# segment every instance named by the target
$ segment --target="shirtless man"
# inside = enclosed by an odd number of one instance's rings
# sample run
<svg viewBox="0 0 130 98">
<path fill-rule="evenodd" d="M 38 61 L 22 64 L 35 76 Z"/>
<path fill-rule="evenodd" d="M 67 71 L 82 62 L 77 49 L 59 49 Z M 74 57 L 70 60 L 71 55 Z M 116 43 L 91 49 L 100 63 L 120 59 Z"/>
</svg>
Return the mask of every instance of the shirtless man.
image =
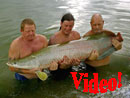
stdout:
<svg viewBox="0 0 130 98">
<path fill-rule="evenodd" d="M 24 19 L 21 24 L 21 36 L 17 38 L 14 40 L 13 41 L 10 46 L 9 53 L 9 59 L 11 60 L 23 58 L 30 55 L 35 52 L 40 50 L 40 49 L 44 48 L 48 46 L 48 42 L 45 36 L 38 34 L 36 34 L 36 26 L 33 20 L 29 19 Z M 35 75 L 35 71 L 39 70 L 43 70 L 39 68 L 27 69 L 22 69 L 11 67 L 9 67 L 11 71 L 17 72 L 15 74 L 16 79 L 20 80 L 24 80 L 28 79 L 37 78 L 36 73 Z M 58 66 L 56 63 L 52 63 L 52 67 L 51 65 L 50 70 L 55 70 L 59 67 Z"/>
<path fill-rule="evenodd" d="M 110 35 L 114 33 L 108 30 L 103 29 L 104 21 L 101 15 L 99 14 L 94 14 L 91 19 L 91 23 L 90 21 L 91 26 L 91 30 L 86 33 L 83 37 L 84 37 L 95 34 L 105 32 L 105 33 Z M 96 60 L 96 58 L 98 57 L 98 53 L 96 50 L 95 53 L 97 56 L 95 56 L 94 60 L 95 58 L 95 60 L 91 61 L 90 60 L 86 60 L 86 64 L 91 65 L 89 66 L 96 67 L 101 66 L 109 64 L 110 60 L 110 56 L 108 56 L 105 58 L 101 60 Z M 117 50 L 121 49 L 122 47 L 122 43 L 115 39 L 112 39 L 112 43 L 113 45 L 116 49 Z"/>
<path fill-rule="evenodd" d="M 74 18 L 72 14 L 71 13 L 67 13 L 64 15 L 63 16 L 61 20 L 60 26 L 60 30 L 53 35 L 50 39 L 49 41 L 49 45 L 58 44 L 60 44 L 74 40 L 76 40 L 80 39 L 80 35 L 77 31 L 73 31 L 72 29 L 74 25 Z M 65 55 L 63 59 L 60 63 L 59 68 L 64 69 L 68 68 L 72 65 L 77 65 L 81 62 L 77 59 L 70 59 L 66 56 Z"/>
<path fill-rule="evenodd" d="M 72 14 L 68 13 L 66 14 L 62 17 L 60 25 L 61 25 L 60 30 L 53 35 L 50 39 L 49 41 L 49 45 L 58 44 L 60 44 L 74 40 L 76 40 L 80 39 L 80 35 L 77 31 L 73 31 L 72 29 L 74 25 L 74 16 L 73 18 Z"/>
</svg>

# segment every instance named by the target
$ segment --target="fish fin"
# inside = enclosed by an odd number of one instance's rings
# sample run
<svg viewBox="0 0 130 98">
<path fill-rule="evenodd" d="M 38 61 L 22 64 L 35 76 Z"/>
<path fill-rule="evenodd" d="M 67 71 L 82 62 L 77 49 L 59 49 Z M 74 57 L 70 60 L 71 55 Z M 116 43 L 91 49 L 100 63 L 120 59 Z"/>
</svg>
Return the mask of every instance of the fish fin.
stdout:
<svg viewBox="0 0 130 98">
<path fill-rule="evenodd" d="M 106 51 L 96 59 L 99 60 L 100 60 L 108 56 L 114 52 L 115 51 L 117 50 L 112 46 L 111 48 Z"/>
<path fill-rule="evenodd" d="M 48 75 L 46 73 L 39 70 L 40 71 L 37 71 L 35 72 L 39 79 L 43 81 L 45 81 L 48 77 Z"/>
</svg>

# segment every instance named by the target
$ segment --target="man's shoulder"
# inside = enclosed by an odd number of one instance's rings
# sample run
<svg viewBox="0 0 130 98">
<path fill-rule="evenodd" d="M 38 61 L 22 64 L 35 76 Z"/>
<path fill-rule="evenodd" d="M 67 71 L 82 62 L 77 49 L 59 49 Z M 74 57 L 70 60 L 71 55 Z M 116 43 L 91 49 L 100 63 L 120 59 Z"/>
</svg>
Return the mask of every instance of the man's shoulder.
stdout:
<svg viewBox="0 0 130 98">
<path fill-rule="evenodd" d="M 93 34 L 92 31 L 93 30 L 90 30 L 84 34 L 83 37 L 85 37 Z"/>
<path fill-rule="evenodd" d="M 80 33 L 76 31 L 72 31 L 73 36 L 77 39 L 80 39 Z"/>
<path fill-rule="evenodd" d="M 21 49 L 21 36 L 13 40 L 10 46 L 9 51 L 9 57 L 13 59 L 13 57 L 14 59 L 16 55 L 18 56 L 15 58 L 18 58 L 19 53 L 18 55 L 19 51 L 20 47 Z"/>
<path fill-rule="evenodd" d="M 78 34 L 80 33 L 76 31 L 72 31 L 73 34 Z"/>
<path fill-rule="evenodd" d="M 50 38 L 52 41 L 52 39 L 56 39 L 62 35 L 58 32 L 55 32 L 54 35 L 53 34 Z"/>
<path fill-rule="evenodd" d="M 36 35 L 37 39 L 39 39 L 41 41 L 47 41 L 47 39 L 44 35 L 38 34 Z"/>
<path fill-rule="evenodd" d="M 46 38 L 45 36 L 40 34 L 36 34 L 36 37 L 43 39 L 47 39 Z"/>
<path fill-rule="evenodd" d="M 90 31 L 86 32 L 86 34 L 92 34 L 93 33 L 92 30 L 88 30 Z"/>
<path fill-rule="evenodd" d="M 60 35 L 60 33 L 59 32 L 55 32 L 54 35 L 51 36 L 49 40 L 49 45 L 51 45 L 55 44 L 58 39 L 61 38 Z"/>
<path fill-rule="evenodd" d="M 12 46 L 16 46 L 20 44 L 21 42 L 21 36 L 13 40 L 11 44 Z"/>
</svg>

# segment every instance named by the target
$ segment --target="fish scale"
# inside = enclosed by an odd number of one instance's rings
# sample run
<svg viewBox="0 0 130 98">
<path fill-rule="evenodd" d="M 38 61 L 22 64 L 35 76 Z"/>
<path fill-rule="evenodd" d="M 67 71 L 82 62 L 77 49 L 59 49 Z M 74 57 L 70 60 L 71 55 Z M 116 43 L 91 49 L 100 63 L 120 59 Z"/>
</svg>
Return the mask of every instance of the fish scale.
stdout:
<svg viewBox="0 0 130 98">
<path fill-rule="evenodd" d="M 79 58 L 81 60 L 85 60 L 90 54 L 92 50 L 97 50 L 99 52 L 99 56 L 101 55 L 112 47 L 113 47 L 112 44 L 111 39 L 112 37 L 107 35 L 103 33 L 101 34 L 99 34 L 83 38 L 79 40 L 76 40 L 72 41 L 62 44 L 58 44 L 49 46 L 29 56 L 22 59 L 8 61 L 7 65 L 12 67 L 28 69 L 40 67 L 44 68 L 48 68 L 49 67 L 51 62 L 54 61 L 58 62 L 58 61 L 62 60 L 65 55 L 70 58 Z M 117 36 L 119 36 L 118 34 Z"/>
</svg>

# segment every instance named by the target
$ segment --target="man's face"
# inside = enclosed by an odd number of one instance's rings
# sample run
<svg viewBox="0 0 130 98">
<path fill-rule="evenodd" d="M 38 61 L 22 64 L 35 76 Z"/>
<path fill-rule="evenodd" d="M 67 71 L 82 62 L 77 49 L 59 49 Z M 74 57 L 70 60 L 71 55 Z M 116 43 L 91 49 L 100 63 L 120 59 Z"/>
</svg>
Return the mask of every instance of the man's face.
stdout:
<svg viewBox="0 0 130 98">
<path fill-rule="evenodd" d="M 74 25 L 74 21 L 63 21 L 65 22 L 61 22 L 61 28 L 62 32 L 66 35 L 69 35 L 71 32 Z"/>
<path fill-rule="evenodd" d="M 92 20 L 91 23 L 92 32 L 96 33 L 100 33 L 101 32 L 103 28 L 104 22 L 103 20 L 99 18 L 96 18 Z"/>
<path fill-rule="evenodd" d="M 35 32 L 36 30 L 35 25 L 29 25 L 25 24 L 24 29 L 25 30 L 21 30 L 22 34 L 22 35 L 24 38 L 25 39 L 29 41 L 33 40 L 35 37 Z"/>
</svg>

